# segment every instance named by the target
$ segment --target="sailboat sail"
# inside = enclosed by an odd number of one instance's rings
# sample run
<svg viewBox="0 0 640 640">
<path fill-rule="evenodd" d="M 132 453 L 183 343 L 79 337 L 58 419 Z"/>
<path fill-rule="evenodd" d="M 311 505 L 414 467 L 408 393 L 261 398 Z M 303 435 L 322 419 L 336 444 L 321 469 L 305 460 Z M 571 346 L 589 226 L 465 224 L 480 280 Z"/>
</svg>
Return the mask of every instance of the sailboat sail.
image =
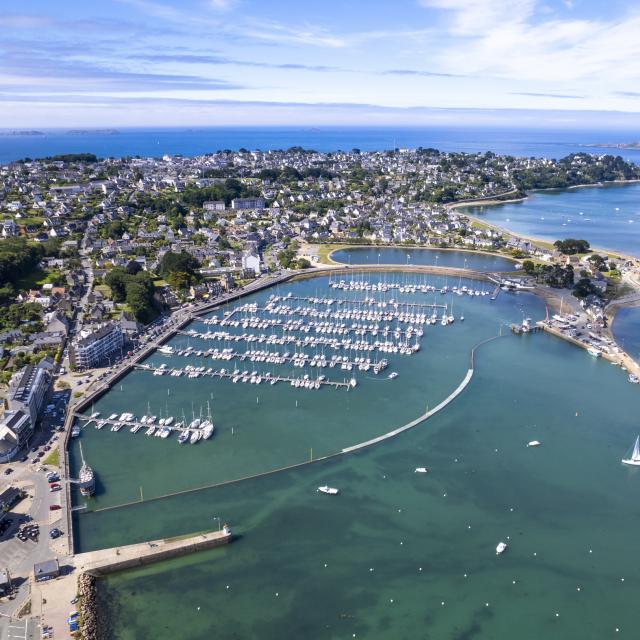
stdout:
<svg viewBox="0 0 640 640">
<path fill-rule="evenodd" d="M 640 436 L 637 436 L 634 444 L 632 453 L 630 458 L 624 459 L 623 457 L 622 462 L 623 464 L 635 466 L 640 466 Z"/>
</svg>

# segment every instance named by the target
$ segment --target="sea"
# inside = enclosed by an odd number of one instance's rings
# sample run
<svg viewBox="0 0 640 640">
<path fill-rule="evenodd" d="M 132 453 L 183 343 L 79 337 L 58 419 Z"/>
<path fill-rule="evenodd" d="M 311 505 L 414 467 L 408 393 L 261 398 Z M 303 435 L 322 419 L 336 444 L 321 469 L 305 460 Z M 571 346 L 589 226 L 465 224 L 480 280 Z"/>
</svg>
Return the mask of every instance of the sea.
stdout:
<svg viewBox="0 0 640 640">
<path fill-rule="evenodd" d="M 636 436 L 640 396 L 623 371 L 549 334 L 515 336 L 508 324 L 544 315 L 544 303 L 533 294 L 500 292 L 497 297 L 404 293 L 396 289 L 386 294 L 366 294 L 401 308 L 414 302 L 445 304 L 457 320 L 450 326 L 427 326 L 417 355 L 388 354 L 389 368 L 397 378 L 324 369 L 329 378 L 356 375 L 357 388 L 301 390 L 284 383 L 255 385 L 208 378 L 156 377 L 142 370 L 130 373 L 92 407 L 104 415 L 125 411 L 191 417 L 211 412 L 217 429 L 213 439 L 193 445 L 148 436 L 87 426 L 81 434 L 84 456 L 97 473 L 97 493 L 84 510 L 73 512 L 76 548 L 81 551 L 201 531 L 228 521 L 237 538 L 227 547 L 116 574 L 99 582 L 99 604 L 108 622 L 106 637 L 121 640 L 145 638 L 318 639 L 387 638 L 518 639 L 634 637 L 640 578 L 630 561 L 637 549 L 640 510 L 636 506 L 640 472 L 619 463 Z M 359 452 L 291 470 L 156 500 L 151 498 L 248 476 L 327 455 L 398 427 L 435 406 L 457 387 L 470 366 L 470 349 L 478 343 L 470 386 L 441 412 L 406 433 Z M 346 279 L 487 289 L 487 283 L 402 272 L 405 256 L 382 254 L 381 262 L 399 261 L 397 273 L 368 274 L 364 265 Z M 269 295 L 299 297 L 364 298 L 364 293 L 337 292 L 324 275 L 286 284 L 246 299 L 262 306 Z M 186 364 L 292 373 L 292 368 L 245 362 L 215 362 L 203 357 L 153 354 L 147 362 L 172 367 Z M 207 350 L 214 342 L 182 335 L 170 340 L 173 346 Z M 337 497 L 319 494 L 316 487 L 327 484 L 341 490 Z M 78 471 L 79 441 L 72 441 L 71 464 Z M 190 327 L 202 331 L 218 329 L 194 319 Z M 495 549 L 500 540 L 508 544 L 507 552 L 497 557 Z M 213 313 L 221 317 L 244 300 Z"/>
<path fill-rule="evenodd" d="M 364 151 L 425 147 L 455 152 L 492 152 L 514 156 L 560 158 L 574 152 L 613 153 L 633 162 L 640 161 L 640 149 L 620 149 L 598 146 L 634 142 L 638 132 L 621 130 L 527 129 L 463 127 L 289 127 L 130 128 L 102 130 L 77 130 L 45 129 L 33 132 L 0 131 L 0 162 L 6 163 L 28 157 L 35 158 L 67 153 L 91 152 L 101 157 L 118 157 L 129 156 L 160 157 L 166 154 L 194 156 L 226 149 L 273 150 L 299 146 L 320 151 L 350 150 L 358 148 Z"/>
<path fill-rule="evenodd" d="M 640 258 L 640 183 L 616 184 L 602 186 L 530 192 L 525 201 L 480 207 L 469 207 L 461 209 L 488 222 L 522 235 L 552 242 L 559 239 L 572 238 L 588 240 L 592 247 L 630 255 Z"/>
</svg>

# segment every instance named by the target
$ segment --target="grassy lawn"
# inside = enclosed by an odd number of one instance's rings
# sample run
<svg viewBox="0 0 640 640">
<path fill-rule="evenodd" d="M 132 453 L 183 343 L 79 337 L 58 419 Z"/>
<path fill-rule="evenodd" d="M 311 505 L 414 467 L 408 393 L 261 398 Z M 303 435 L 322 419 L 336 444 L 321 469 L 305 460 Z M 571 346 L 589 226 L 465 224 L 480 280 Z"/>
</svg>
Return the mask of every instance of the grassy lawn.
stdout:
<svg viewBox="0 0 640 640">
<path fill-rule="evenodd" d="M 42 464 L 45 466 L 52 466 L 59 467 L 59 449 L 60 448 L 56 447 L 45 457 L 42 460 Z"/>
<path fill-rule="evenodd" d="M 612 271 L 604 272 L 603 275 L 609 280 L 613 283 L 617 284 L 621 282 L 621 274 L 619 271 L 615 270 L 616 271 Z"/>
<path fill-rule="evenodd" d="M 489 224 L 476 219 L 472 219 L 471 223 L 471 227 L 480 229 L 485 230 L 489 230 L 494 229 L 496 228 Z"/>
<path fill-rule="evenodd" d="M 333 251 L 337 249 L 344 248 L 348 248 L 350 245 L 340 244 L 334 244 L 329 243 L 323 244 L 317 246 L 318 252 L 318 262 L 322 264 L 335 264 L 329 258 L 329 254 Z"/>
<path fill-rule="evenodd" d="M 109 286 L 105 284 L 99 284 L 101 285 L 96 285 L 94 288 L 95 291 L 99 291 L 105 298 L 111 299 L 112 295 L 112 294 L 111 290 Z"/>
</svg>

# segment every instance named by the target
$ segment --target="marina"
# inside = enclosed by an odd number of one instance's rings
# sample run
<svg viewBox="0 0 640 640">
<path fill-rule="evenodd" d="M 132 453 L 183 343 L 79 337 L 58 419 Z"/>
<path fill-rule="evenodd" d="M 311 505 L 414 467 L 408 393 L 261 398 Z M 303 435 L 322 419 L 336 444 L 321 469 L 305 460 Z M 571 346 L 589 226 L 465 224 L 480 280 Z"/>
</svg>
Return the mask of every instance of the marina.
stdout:
<svg viewBox="0 0 640 640">
<path fill-rule="evenodd" d="M 94 423 L 95 429 L 100 430 L 108 426 L 112 432 L 118 432 L 124 428 L 133 434 L 143 431 L 145 435 L 165 439 L 175 432 L 180 434 L 178 441 L 181 444 L 188 441 L 193 445 L 203 439 L 208 440 L 214 434 L 214 428 L 209 411 L 207 419 L 195 418 L 189 423 L 185 419 L 178 421 L 171 416 L 157 419 L 156 415 L 145 415 L 138 419 L 134 414 L 126 412 L 119 415 L 115 413 L 106 418 L 100 418 L 94 414 L 88 416 L 77 413 L 73 414 L 78 420 L 83 421 L 82 429 L 86 429 L 90 424 Z M 80 474 L 82 480 L 83 469 L 89 469 L 92 479 L 93 473 L 84 462 Z M 87 492 L 82 495 L 92 495 L 93 491 Z"/>
<path fill-rule="evenodd" d="M 581 390 L 595 384 L 623 407 L 628 388 L 618 370 L 542 332 L 533 340 L 515 339 L 508 330 L 480 350 L 480 376 L 469 376 L 469 348 L 528 318 L 544 317 L 544 305 L 526 291 L 497 297 L 435 293 L 335 291 L 324 277 L 279 286 L 275 305 L 293 308 L 281 316 L 264 312 L 272 291 L 217 309 L 186 327 L 131 372 L 81 416 L 107 419 L 114 414 L 173 416 L 175 422 L 210 400 L 216 419 L 216 446 L 185 447 L 177 457 L 172 447 L 160 446 L 161 438 L 104 438 L 105 429 L 86 428 L 72 444 L 72 464 L 76 465 L 80 440 L 101 480 L 93 509 L 75 513 L 76 544 L 82 551 L 208 528 L 213 514 L 249 525 L 241 533 L 246 541 L 222 562 L 199 559 L 197 576 L 192 561 L 179 560 L 151 575 L 138 571 L 114 575 L 101 584 L 106 609 L 114 619 L 136 620 L 116 627 L 123 638 L 152 624 L 177 637 L 181 627 L 154 605 L 135 598 L 142 589 L 164 608 L 177 604 L 196 619 L 190 634 L 199 638 L 237 623 L 239 635 L 249 637 L 258 623 L 265 638 L 276 638 L 284 628 L 302 633 L 291 608 L 322 601 L 322 613 L 312 616 L 311 624 L 320 628 L 339 620 L 339 636 L 385 638 L 377 629 L 387 617 L 395 635 L 402 635 L 406 619 L 414 629 L 416 598 L 438 614 L 430 628 L 444 638 L 455 627 L 472 625 L 476 610 L 493 612 L 482 624 L 484 633 L 500 637 L 514 626 L 510 610 L 521 612 L 517 593 L 526 588 L 537 633 L 555 633 L 544 617 L 558 611 L 565 636 L 604 598 L 616 624 L 628 624 L 622 605 L 630 603 L 625 591 L 602 597 L 607 584 L 624 571 L 621 556 L 589 535 L 595 515 L 590 510 L 572 511 L 568 504 L 608 483 L 618 507 L 628 499 L 633 486 L 613 471 L 638 429 L 622 410 L 614 413 L 622 441 L 612 462 L 601 454 L 611 435 L 602 432 L 603 413 L 596 395 L 587 398 Z M 303 316 L 302 311 L 326 309 L 328 299 L 349 296 L 359 300 L 348 308 L 382 313 L 384 308 L 364 302 L 365 297 L 397 299 L 398 313 L 411 313 L 413 303 L 454 305 L 454 321 L 441 331 L 441 307 L 436 324 L 359 317 L 343 318 Z M 233 384 L 233 378 L 207 375 L 189 378 L 187 367 L 221 370 L 265 374 L 294 377 L 358 378 L 354 392 L 301 394 L 289 384 Z M 338 324 L 379 325 L 377 336 L 294 330 L 242 326 L 253 314 L 263 322 L 270 319 Z M 282 338 L 349 340 L 373 345 L 389 324 L 388 346 L 420 345 L 420 350 L 409 354 L 275 343 Z M 297 535 L 278 571 L 269 550 L 282 537 L 282 522 L 296 515 Z M 582 440 L 587 462 L 598 476 L 597 485 L 578 471 L 585 460 L 570 459 L 577 436 Z M 222 612 L 210 617 L 197 593 L 209 589 Z M 610 499 L 593 506 L 600 520 L 614 518 Z M 500 539 L 508 546 L 497 572 L 490 562 Z M 304 575 L 313 575 L 320 591 L 306 587 L 290 589 Z M 435 409 L 437 413 L 405 432 L 398 428 Z M 319 487 L 339 488 L 338 496 L 327 495 L 308 501 Z M 188 334 L 221 332 L 230 337 L 214 340 Z M 355 358 L 370 357 L 370 371 L 360 371 Z M 276 571 L 272 594 L 259 586 Z M 592 565 L 589 578 L 580 573 L 586 553 Z M 553 525 L 539 517 L 541 507 L 554 515 Z M 372 365 L 386 359 L 387 367 L 375 376 Z M 635 516 L 617 513 L 627 530 Z M 366 600 L 350 600 L 353 589 L 360 589 Z M 370 273 L 364 280 L 371 285 L 383 280 Z M 310 361 L 322 362 L 323 347 L 327 367 L 310 366 Z M 348 362 L 328 366 L 334 354 Z M 597 635 L 607 634 L 602 624 L 594 624 Z M 515 400 L 496 404 L 496 396 Z M 403 333 L 413 326 L 410 342 Z M 412 275 L 417 286 L 424 277 Z M 440 406 L 451 395 L 456 401 Z"/>
</svg>

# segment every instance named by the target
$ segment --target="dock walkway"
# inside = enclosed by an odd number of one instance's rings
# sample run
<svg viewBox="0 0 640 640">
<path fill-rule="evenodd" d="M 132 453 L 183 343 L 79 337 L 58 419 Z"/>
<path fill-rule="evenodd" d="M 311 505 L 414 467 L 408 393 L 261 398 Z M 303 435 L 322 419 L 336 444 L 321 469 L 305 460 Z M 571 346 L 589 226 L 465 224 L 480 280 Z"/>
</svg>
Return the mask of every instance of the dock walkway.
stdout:
<svg viewBox="0 0 640 640">
<path fill-rule="evenodd" d="M 232 536 L 231 532 L 227 527 L 219 531 L 204 533 L 192 536 L 158 540 L 77 554 L 74 559 L 74 563 L 79 572 L 87 572 L 95 576 L 99 576 L 129 568 L 141 566 L 163 560 L 189 554 L 194 552 L 219 546 L 229 543 Z"/>
<path fill-rule="evenodd" d="M 163 375 L 167 374 L 171 375 L 171 371 L 181 371 L 181 376 L 197 378 L 202 377 L 216 377 L 224 379 L 238 380 L 250 382 L 252 376 L 254 384 L 266 383 L 273 384 L 280 382 L 288 383 L 292 386 L 300 387 L 303 382 L 311 382 L 319 386 L 326 386 L 333 387 L 337 389 L 350 389 L 357 385 L 354 377 L 347 381 L 321 380 L 318 378 L 311 378 L 307 373 L 307 377 L 302 376 L 297 378 L 284 376 L 266 375 L 236 374 L 232 372 L 228 372 L 224 370 L 200 371 L 194 371 L 186 369 L 173 369 L 154 367 L 150 365 L 134 365 L 135 370 L 147 371 Z"/>
</svg>

